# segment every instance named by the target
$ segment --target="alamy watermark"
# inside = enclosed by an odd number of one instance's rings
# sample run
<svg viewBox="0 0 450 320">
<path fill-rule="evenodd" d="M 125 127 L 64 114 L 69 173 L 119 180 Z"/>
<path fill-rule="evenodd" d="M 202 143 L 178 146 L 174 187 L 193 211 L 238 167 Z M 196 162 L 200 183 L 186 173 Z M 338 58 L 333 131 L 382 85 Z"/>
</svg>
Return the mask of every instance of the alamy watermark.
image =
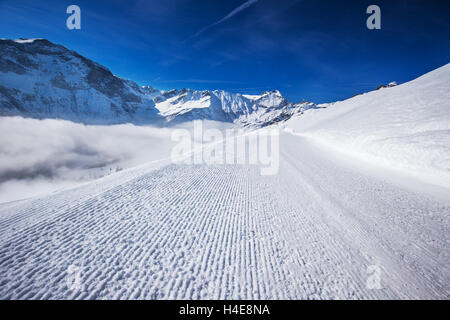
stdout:
<svg viewBox="0 0 450 320">
<path fill-rule="evenodd" d="M 82 282 L 82 267 L 73 264 L 68 266 L 67 271 L 66 281 L 66 285 L 68 289 L 75 292 L 84 291 L 84 286 Z"/>
<path fill-rule="evenodd" d="M 67 7 L 66 12 L 66 13 L 71 15 L 66 19 L 66 25 L 69 30 L 72 30 L 77 29 L 77 30 L 81 29 L 81 10 L 79 6 L 75 5 L 71 5 Z"/>
<path fill-rule="evenodd" d="M 379 6 L 375 5 L 371 5 L 367 7 L 366 13 L 371 15 L 367 18 L 366 25 L 369 30 L 380 29 L 381 29 L 381 10 Z"/>
<path fill-rule="evenodd" d="M 71 15 L 66 19 L 66 25 L 69 30 L 81 30 L 81 8 L 77 5 L 69 5 L 66 10 L 66 13 Z M 370 14 L 366 21 L 366 25 L 369 30 L 377 29 L 377 30 L 381 29 L 381 8 L 377 5 L 369 5 L 366 10 L 366 14 Z"/>
<path fill-rule="evenodd" d="M 220 129 L 204 129 L 202 121 L 196 120 L 194 123 L 193 133 L 186 129 L 175 129 L 172 134 L 172 141 L 177 142 L 172 150 L 171 155 L 172 163 L 181 164 L 201 164 L 214 165 L 227 164 L 231 165 L 240 164 L 259 165 L 261 175 L 274 175 L 278 173 L 279 167 L 279 130 L 275 128 L 268 128 L 247 132 L 241 129 L 226 129 L 224 134 Z"/>
<path fill-rule="evenodd" d="M 366 281 L 366 287 L 371 290 L 377 290 L 382 289 L 381 282 L 381 274 L 382 272 L 380 266 L 376 265 L 369 265 L 366 270 L 366 274 L 368 275 Z"/>
</svg>

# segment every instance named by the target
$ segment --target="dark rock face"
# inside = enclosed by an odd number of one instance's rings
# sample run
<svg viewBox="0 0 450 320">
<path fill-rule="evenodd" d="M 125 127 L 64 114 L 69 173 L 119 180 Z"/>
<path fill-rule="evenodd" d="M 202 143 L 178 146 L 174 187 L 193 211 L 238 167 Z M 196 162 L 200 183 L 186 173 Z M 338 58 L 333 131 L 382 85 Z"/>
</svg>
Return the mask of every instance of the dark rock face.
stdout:
<svg viewBox="0 0 450 320">
<path fill-rule="evenodd" d="M 167 99 L 175 96 L 179 94 L 178 90 L 174 89 L 173 90 L 167 91 L 162 94 L 163 97 Z"/>
<path fill-rule="evenodd" d="M 19 64 L 18 64 L 15 62 L 8 59 L 3 59 L 1 60 L 0 61 L 0 71 L 5 73 L 10 72 L 16 73 L 19 74 L 26 74 L 26 69 Z"/>
<path fill-rule="evenodd" d="M 19 90 L 15 89 L 11 89 L 1 86 L 0 87 L 0 96 L 4 97 L 4 102 L 2 102 L 2 107 L 0 110 L 0 115 L 12 115 L 14 114 L 14 110 L 17 110 L 21 112 L 26 112 L 26 111 L 21 104 L 15 97 L 19 95 Z"/>
</svg>

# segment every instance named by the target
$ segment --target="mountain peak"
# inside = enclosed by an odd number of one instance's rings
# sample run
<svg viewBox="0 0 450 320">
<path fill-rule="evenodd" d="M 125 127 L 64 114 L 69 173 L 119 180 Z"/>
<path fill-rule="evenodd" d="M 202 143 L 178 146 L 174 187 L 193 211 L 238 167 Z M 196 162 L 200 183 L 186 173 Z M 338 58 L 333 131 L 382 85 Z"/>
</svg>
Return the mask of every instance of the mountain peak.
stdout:
<svg viewBox="0 0 450 320">
<path fill-rule="evenodd" d="M 18 40 L 0 40 L 0 47 L 2 54 L 0 58 L 0 115 L 19 115 L 40 118 L 58 118 L 92 124 L 101 123 L 140 122 L 155 121 L 159 118 L 152 99 L 135 82 L 116 77 L 107 68 L 60 45 L 54 44 L 45 39 L 20 39 Z"/>
<path fill-rule="evenodd" d="M 282 97 L 282 93 L 281 95 L 280 91 L 276 90 L 269 90 L 271 91 L 266 91 L 261 95 L 270 95 L 272 94 L 277 96 Z"/>
</svg>

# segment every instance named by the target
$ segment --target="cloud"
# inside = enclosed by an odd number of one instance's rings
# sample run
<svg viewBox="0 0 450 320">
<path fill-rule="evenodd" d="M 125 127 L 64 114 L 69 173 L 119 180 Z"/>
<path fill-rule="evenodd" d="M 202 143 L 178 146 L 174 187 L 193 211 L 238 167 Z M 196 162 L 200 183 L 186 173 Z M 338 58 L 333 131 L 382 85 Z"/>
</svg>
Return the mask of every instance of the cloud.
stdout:
<svg viewBox="0 0 450 320">
<path fill-rule="evenodd" d="M 144 163 L 169 157 L 172 144 L 170 137 L 171 129 L 136 126 L 129 124 L 106 126 L 89 126 L 62 120 L 48 119 L 44 120 L 26 119 L 19 117 L 0 117 L 0 187 L 0 202 L 11 201 L 56 190 L 62 187 L 73 185 L 101 177 L 120 169 L 125 169 Z"/>
<path fill-rule="evenodd" d="M 192 123 L 181 124 L 172 128 L 163 128 L 147 126 L 138 126 L 130 124 L 110 125 L 85 125 L 64 120 L 54 119 L 46 119 L 42 120 L 17 117 L 0 117 L 0 204 L 6 202 L 37 196 L 42 196 L 67 187 L 71 187 L 106 176 L 122 169 L 128 169 L 142 164 L 160 160 L 170 161 L 172 149 L 178 142 L 172 141 L 171 137 L 173 129 L 180 128 L 192 131 Z M 204 128 L 228 128 L 228 124 L 207 121 L 203 123 Z"/>
<path fill-rule="evenodd" d="M 190 39 L 198 37 L 201 34 L 207 30 L 226 21 L 230 19 L 237 14 L 244 10 L 248 8 L 259 1 L 260 0 L 249 0 L 234 9 L 229 13 L 225 16 L 219 20 L 203 28 L 189 38 Z"/>
</svg>

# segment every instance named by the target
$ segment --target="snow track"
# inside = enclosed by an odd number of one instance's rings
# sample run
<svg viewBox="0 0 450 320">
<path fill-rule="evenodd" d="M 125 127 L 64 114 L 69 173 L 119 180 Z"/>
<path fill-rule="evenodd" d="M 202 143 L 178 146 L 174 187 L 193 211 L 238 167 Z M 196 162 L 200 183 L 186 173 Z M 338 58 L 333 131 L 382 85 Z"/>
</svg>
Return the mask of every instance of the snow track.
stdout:
<svg viewBox="0 0 450 320">
<path fill-rule="evenodd" d="M 0 205 L 0 297 L 27 299 L 280 299 L 369 298 L 449 298 L 448 214 L 450 210 L 449 204 L 397 186 L 387 178 L 376 177 L 301 137 L 281 135 L 280 173 L 273 176 L 260 176 L 260 168 L 248 165 L 170 165 L 149 169 L 129 170 L 78 188 L 64 191 L 49 196 Z M 380 289 L 374 289 L 367 283 L 373 266 L 380 271 Z M 75 269 L 79 280 L 74 287 L 71 281 Z"/>
</svg>

